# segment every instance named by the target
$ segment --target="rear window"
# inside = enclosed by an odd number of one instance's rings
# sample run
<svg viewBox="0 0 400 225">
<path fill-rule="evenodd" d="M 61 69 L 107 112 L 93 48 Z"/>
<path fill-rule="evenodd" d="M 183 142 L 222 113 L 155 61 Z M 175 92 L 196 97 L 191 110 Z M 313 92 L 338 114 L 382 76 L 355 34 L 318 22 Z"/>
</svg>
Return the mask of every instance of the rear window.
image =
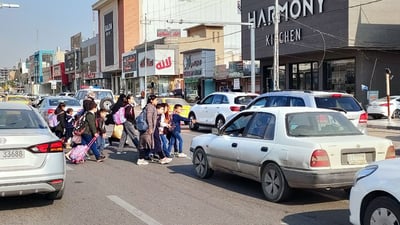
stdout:
<svg viewBox="0 0 400 225">
<path fill-rule="evenodd" d="M 52 99 L 50 100 L 49 101 L 49 105 L 52 106 L 58 106 L 58 104 L 62 102 L 66 104 L 66 106 L 80 106 L 80 104 L 78 100 L 72 99 Z"/>
<path fill-rule="evenodd" d="M 258 96 L 237 96 L 239 97 L 235 97 L 234 102 L 236 104 L 242 105 L 246 105 L 250 103 L 253 99 L 257 97 Z"/>
<path fill-rule="evenodd" d="M 326 96 L 322 97 L 318 96 L 320 97 L 315 97 L 315 101 L 318 108 L 337 109 L 343 109 L 346 111 L 354 112 L 357 111 L 362 111 L 363 109 L 359 103 L 358 104 L 357 100 L 352 97 L 348 96 L 335 97 L 331 96 Z"/>
<path fill-rule="evenodd" d="M 48 126 L 42 122 L 42 121 L 34 111 L 30 110 L 17 110 L 1 109 L 0 112 L 0 129 L 34 129 L 45 128 Z"/>
</svg>

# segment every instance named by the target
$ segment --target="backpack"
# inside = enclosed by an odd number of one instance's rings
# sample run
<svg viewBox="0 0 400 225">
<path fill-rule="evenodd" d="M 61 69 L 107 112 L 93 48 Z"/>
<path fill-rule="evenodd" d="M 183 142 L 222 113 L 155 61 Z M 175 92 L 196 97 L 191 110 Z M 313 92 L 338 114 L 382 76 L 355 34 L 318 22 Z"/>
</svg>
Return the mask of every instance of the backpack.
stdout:
<svg viewBox="0 0 400 225">
<path fill-rule="evenodd" d="M 116 125 L 120 125 L 126 122 L 127 119 L 125 117 L 125 108 L 129 105 L 125 105 L 127 106 L 121 107 L 119 108 L 117 112 L 113 115 L 113 120 Z"/>
<path fill-rule="evenodd" d="M 78 135 L 82 135 L 85 130 L 86 126 L 86 112 L 81 116 L 80 116 L 78 120 L 76 122 L 74 127 L 73 134 Z"/>
<path fill-rule="evenodd" d="M 52 128 L 56 127 L 59 123 L 58 119 L 57 118 L 58 115 L 54 113 L 53 113 L 49 115 L 48 118 L 48 123 L 50 128 Z"/>
<path fill-rule="evenodd" d="M 135 120 L 136 120 L 136 127 L 139 132 L 143 132 L 147 131 L 149 127 L 146 120 L 147 119 L 146 116 L 146 108 L 144 108 L 141 113 L 137 116 Z"/>
<path fill-rule="evenodd" d="M 71 161 L 71 163 L 76 163 L 74 164 L 82 163 L 84 162 L 86 158 L 86 154 L 88 153 L 89 147 L 86 145 L 77 145 L 77 146 L 71 149 L 71 153 L 70 153 L 69 157 Z"/>
</svg>

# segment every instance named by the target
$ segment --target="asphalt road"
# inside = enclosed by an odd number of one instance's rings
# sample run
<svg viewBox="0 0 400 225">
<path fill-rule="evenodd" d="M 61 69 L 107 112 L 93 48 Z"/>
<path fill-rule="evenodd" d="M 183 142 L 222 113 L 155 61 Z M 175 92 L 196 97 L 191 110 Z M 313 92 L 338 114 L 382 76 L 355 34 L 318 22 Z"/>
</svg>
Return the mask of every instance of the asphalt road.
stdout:
<svg viewBox="0 0 400 225">
<path fill-rule="evenodd" d="M 139 166 L 135 164 L 137 157 L 136 149 L 130 147 L 126 148 L 126 154 L 115 154 L 117 142 L 105 150 L 108 157 L 102 164 L 90 161 L 80 165 L 68 164 L 66 191 L 63 199 L 58 201 L 43 200 L 40 196 L 33 196 L 6 198 L 0 200 L 0 212 L 1 224 L 42 225 L 67 224 L 98 225 L 127 224 L 254 224 L 277 225 L 281 224 L 294 225 L 349 225 L 348 218 L 349 214 L 347 197 L 342 190 L 331 190 L 315 191 L 299 190 L 294 193 L 290 201 L 279 204 L 272 203 L 265 200 L 259 183 L 232 175 L 216 172 L 212 178 L 205 180 L 198 179 L 195 175 L 189 158 L 175 158 L 170 164 L 164 165 L 153 163 L 146 166 Z M 370 131 L 370 135 L 381 136 L 395 139 L 395 145 L 400 143 L 395 131 L 379 130 L 375 129 Z M 187 154 L 191 137 L 210 131 L 192 132 L 186 129 L 183 132 L 185 150 Z"/>
</svg>

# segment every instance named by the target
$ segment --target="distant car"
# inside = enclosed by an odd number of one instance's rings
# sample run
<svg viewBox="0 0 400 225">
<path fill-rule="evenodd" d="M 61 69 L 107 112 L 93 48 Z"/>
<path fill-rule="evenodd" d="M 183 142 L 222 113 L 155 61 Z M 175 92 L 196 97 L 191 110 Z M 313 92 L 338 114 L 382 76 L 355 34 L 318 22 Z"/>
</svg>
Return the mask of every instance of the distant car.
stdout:
<svg viewBox="0 0 400 225">
<path fill-rule="evenodd" d="M 385 98 L 380 98 L 376 100 L 369 103 L 367 108 L 367 112 L 369 116 L 373 117 L 375 119 L 379 119 L 383 117 L 387 117 L 388 115 L 388 106 L 387 97 L 383 97 Z M 390 109 L 391 118 L 400 118 L 400 96 L 390 96 L 390 103 L 389 111 Z"/>
<path fill-rule="evenodd" d="M 280 91 L 268 92 L 261 95 L 248 104 L 244 109 L 248 109 L 262 107 L 271 107 L 286 106 L 284 107 L 303 106 L 317 108 L 323 108 L 330 109 L 342 112 L 354 125 L 364 133 L 367 133 L 367 127 L 368 115 L 365 111 L 362 106 L 352 95 L 344 93 L 338 92 L 314 91 Z"/>
<path fill-rule="evenodd" d="M 64 96 L 49 96 L 47 97 L 46 97 L 40 102 L 38 106 L 38 110 L 40 114 L 45 120 L 47 122 L 48 122 L 48 118 L 50 114 L 54 113 L 54 112 L 58 105 L 62 102 L 66 104 L 66 105 L 65 109 L 70 108 L 72 108 L 75 114 L 81 110 L 82 110 L 82 106 L 78 100 L 72 97 Z"/>
<path fill-rule="evenodd" d="M 20 103 L 28 105 L 31 104 L 31 100 L 26 96 L 20 95 L 6 95 L 3 100 L 3 101 L 7 102 L 11 102 Z"/>
<path fill-rule="evenodd" d="M 191 105 L 185 100 L 181 98 L 175 98 L 169 97 L 171 98 L 165 97 L 161 97 L 163 98 L 159 98 L 161 103 L 167 103 L 169 106 L 169 111 L 172 112 L 173 112 L 174 106 L 175 104 L 179 104 L 183 106 L 182 109 L 181 116 L 188 118 L 189 117 L 189 113 L 191 108 Z"/>
<path fill-rule="evenodd" d="M 259 95 L 254 93 L 236 92 L 214 92 L 203 99 L 193 106 L 192 106 L 189 114 L 189 118 L 196 121 L 196 123 L 190 123 L 189 125 L 191 130 L 197 130 L 199 126 L 220 127 L 224 124 L 228 117 L 240 111 L 241 107 L 246 105 Z"/>
<path fill-rule="evenodd" d="M 94 92 L 96 97 L 95 96 L 95 101 L 100 109 L 103 109 L 110 110 L 111 106 L 113 105 L 115 101 L 114 100 L 115 98 L 113 93 L 112 90 L 108 89 L 91 88 L 89 89 L 81 89 L 76 92 L 74 97 L 79 100 L 82 105 L 83 101 L 87 96 L 89 92 Z"/>
<path fill-rule="evenodd" d="M 63 143 L 52 133 L 44 120 L 32 106 L 22 104 L 5 102 L 0 102 L 0 197 L 16 196 L 32 194 L 43 194 L 50 199 L 61 199 L 64 192 L 66 173 L 66 169 L 63 148 Z"/>
<path fill-rule="evenodd" d="M 354 176 L 358 170 L 373 162 L 395 157 L 395 151 L 392 141 L 388 139 L 365 135 L 352 124 L 342 113 L 331 110 L 306 107 L 265 107 L 246 110 L 236 114 L 219 129 L 214 129 L 213 134 L 204 134 L 193 138 L 190 146 L 190 150 L 196 175 L 202 178 L 208 178 L 217 170 L 234 174 L 255 180 L 261 183 L 262 189 L 267 200 L 274 202 L 282 201 L 289 197 L 293 188 L 309 188 L 313 189 L 328 188 L 341 188 L 347 191 L 351 188 Z"/>
<path fill-rule="evenodd" d="M 360 170 L 355 177 L 354 185 L 351 190 L 349 202 L 350 214 L 350 222 L 355 225 L 370 225 L 375 224 L 379 225 L 388 224 L 400 224 L 400 171 L 399 167 L 400 163 L 400 158 L 395 158 L 397 159 L 386 160 L 373 163 Z"/>
</svg>

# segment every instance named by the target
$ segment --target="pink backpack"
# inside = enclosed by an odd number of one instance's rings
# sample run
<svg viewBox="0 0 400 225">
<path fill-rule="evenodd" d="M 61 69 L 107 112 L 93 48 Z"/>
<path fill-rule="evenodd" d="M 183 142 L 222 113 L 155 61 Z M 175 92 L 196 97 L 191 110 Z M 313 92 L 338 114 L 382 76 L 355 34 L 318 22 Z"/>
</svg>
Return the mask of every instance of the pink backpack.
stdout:
<svg viewBox="0 0 400 225">
<path fill-rule="evenodd" d="M 75 147 L 71 149 L 71 152 L 69 156 L 71 163 L 77 164 L 80 163 L 84 163 L 86 158 L 87 153 L 91 145 L 96 141 L 96 137 L 93 137 L 93 138 L 89 143 L 88 145 L 78 145 Z"/>
<path fill-rule="evenodd" d="M 118 111 L 113 115 L 113 119 L 116 125 L 121 125 L 126 122 L 125 113 L 125 108 L 129 105 L 127 105 L 123 107 L 120 107 Z"/>
</svg>

